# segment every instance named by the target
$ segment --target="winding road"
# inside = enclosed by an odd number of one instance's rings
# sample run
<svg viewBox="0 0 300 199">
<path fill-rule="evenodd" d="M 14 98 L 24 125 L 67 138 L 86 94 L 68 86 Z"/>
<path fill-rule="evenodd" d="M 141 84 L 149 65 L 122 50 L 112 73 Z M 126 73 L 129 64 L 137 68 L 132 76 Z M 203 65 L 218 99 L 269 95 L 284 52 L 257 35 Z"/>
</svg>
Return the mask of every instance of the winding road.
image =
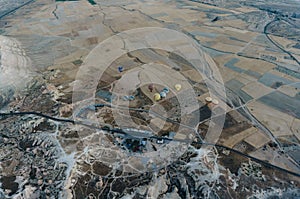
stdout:
<svg viewBox="0 0 300 199">
<path fill-rule="evenodd" d="M 280 20 L 280 19 L 276 17 L 276 18 L 271 21 L 267 24 L 266 25 L 264 28 L 264 31 L 263 32 L 266 36 L 270 42 L 282 51 L 287 54 L 300 66 L 300 64 L 299 60 L 296 59 L 294 55 L 293 57 L 293 54 L 288 51 L 287 51 L 271 39 L 268 32 L 267 31 L 268 27 L 273 23 Z"/>
</svg>

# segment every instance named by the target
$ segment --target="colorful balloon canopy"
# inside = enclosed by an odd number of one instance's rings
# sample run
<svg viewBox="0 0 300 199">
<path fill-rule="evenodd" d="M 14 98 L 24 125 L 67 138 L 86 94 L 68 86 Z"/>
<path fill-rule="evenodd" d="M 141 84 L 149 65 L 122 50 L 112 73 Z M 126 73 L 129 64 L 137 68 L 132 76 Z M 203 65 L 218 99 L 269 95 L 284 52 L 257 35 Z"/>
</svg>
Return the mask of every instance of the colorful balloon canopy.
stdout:
<svg viewBox="0 0 300 199">
<path fill-rule="evenodd" d="M 123 66 L 119 66 L 118 69 L 119 72 L 123 72 L 124 69 Z"/>
<path fill-rule="evenodd" d="M 162 91 L 166 93 L 167 95 L 169 92 L 169 88 L 165 87 Z"/>
<path fill-rule="evenodd" d="M 161 98 L 165 98 L 166 97 L 166 93 L 164 91 L 160 92 L 160 94 Z"/>
<path fill-rule="evenodd" d="M 149 91 L 152 92 L 154 88 L 154 85 L 153 84 L 149 84 L 148 87 Z"/>
<path fill-rule="evenodd" d="M 219 101 L 215 99 L 213 99 L 212 102 L 213 104 L 218 105 L 219 103 Z"/>
<path fill-rule="evenodd" d="M 207 97 L 206 96 L 205 101 L 209 103 L 212 102 L 213 99 L 211 97 Z"/>
<path fill-rule="evenodd" d="M 181 84 L 176 84 L 175 87 L 176 90 L 179 91 L 181 90 Z"/>
<path fill-rule="evenodd" d="M 154 95 L 154 99 L 155 101 L 159 101 L 161 99 L 161 95 L 159 93 L 155 93 Z"/>
</svg>

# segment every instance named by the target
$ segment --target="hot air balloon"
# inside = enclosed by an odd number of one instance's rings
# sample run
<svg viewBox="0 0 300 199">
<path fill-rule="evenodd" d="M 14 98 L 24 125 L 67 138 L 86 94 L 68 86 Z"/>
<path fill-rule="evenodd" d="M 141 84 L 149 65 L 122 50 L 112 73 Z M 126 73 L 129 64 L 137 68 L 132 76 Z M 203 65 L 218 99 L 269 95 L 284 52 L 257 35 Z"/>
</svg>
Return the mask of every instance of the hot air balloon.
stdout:
<svg viewBox="0 0 300 199">
<path fill-rule="evenodd" d="M 181 84 L 177 84 L 176 83 L 175 88 L 177 91 L 181 90 Z"/>
<path fill-rule="evenodd" d="M 149 84 L 148 88 L 150 92 L 152 92 L 154 88 L 154 85 L 153 84 Z"/>
<path fill-rule="evenodd" d="M 208 103 L 212 102 L 212 98 L 211 97 L 207 97 L 206 96 L 205 101 Z"/>
<path fill-rule="evenodd" d="M 155 101 L 159 101 L 161 99 L 161 95 L 159 93 L 155 93 L 154 95 L 154 99 Z"/>
<path fill-rule="evenodd" d="M 128 96 L 124 96 L 121 98 L 125 101 L 128 101 L 129 99 L 129 97 Z"/>
<path fill-rule="evenodd" d="M 212 102 L 213 104 L 218 105 L 219 103 L 219 101 L 215 99 L 213 99 Z"/>
<path fill-rule="evenodd" d="M 132 95 L 130 97 L 129 95 L 129 100 L 132 101 L 136 98 Z"/>
<path fill-rule="evenodd" d="M 161 98 L 165 98 L 166 97 L 166 93 L 164 91 L 160 92 L 160 94 Z"/>
<path fill-rule="evenodd" d="M 119 72 L 123 72 L 124 69 L 123 66 L 119 66 L 118 69 Z"/>
<path fill-rule="evenodd" d="M 169 88 L 165 87 L 162 91 L 166 93 L 167 95 L 169 92 Z"/>
</svg>

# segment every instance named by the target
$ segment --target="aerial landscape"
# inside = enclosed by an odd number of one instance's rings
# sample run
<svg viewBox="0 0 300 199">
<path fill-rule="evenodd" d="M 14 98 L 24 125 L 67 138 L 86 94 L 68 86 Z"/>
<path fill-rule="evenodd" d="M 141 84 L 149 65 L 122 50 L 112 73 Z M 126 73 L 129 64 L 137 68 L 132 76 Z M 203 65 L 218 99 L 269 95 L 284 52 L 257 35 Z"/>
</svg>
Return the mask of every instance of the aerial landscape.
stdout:
<svg viewBox="0 0 300 199">
<path fill-rule="evenodd" d="M 107 199 L 119 198 L 126 199 L 228 199 L 300 199 L 300 0 L 91 0 L 0 0 L 0 199 L 92 199 L 96 198 Z"/>
</svg>

